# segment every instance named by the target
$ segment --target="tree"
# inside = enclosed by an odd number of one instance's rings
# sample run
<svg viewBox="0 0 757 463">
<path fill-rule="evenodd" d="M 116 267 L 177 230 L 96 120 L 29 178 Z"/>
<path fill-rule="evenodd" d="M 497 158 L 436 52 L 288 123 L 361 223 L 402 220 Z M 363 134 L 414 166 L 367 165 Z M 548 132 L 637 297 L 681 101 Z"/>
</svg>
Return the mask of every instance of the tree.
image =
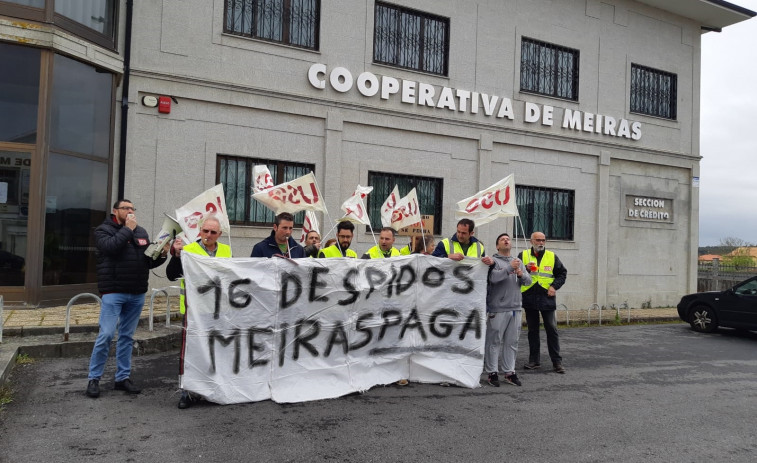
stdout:
<svg viewBox="0 0 757 463">
<path fill-rule="evenodd" d="M 720 246 L 726 246 L 734 248 L 746 247 L 747 246 L 751 246 L 753 245 L 740 238 L 729 236 L 720 239 Z"/>
</svg>

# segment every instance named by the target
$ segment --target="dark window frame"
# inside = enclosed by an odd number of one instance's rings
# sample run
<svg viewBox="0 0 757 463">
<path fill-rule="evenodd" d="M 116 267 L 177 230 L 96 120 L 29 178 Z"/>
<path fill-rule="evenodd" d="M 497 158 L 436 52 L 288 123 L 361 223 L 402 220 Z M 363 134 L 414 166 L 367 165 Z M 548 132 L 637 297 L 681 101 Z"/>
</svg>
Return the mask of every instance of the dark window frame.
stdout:
<svg viewBox="0 0 757 463">
<path fill-rule="evenodd" d="M 275 185 L 289 180 L 276 180 L 285 178 L 285 168 L 290 167 L 306 169 L 315 173 L 315 165 L 313 164 L 272 159 L 254 158 L 224 154 L 219 153 L 216 157 L 216 184 L 222 183 L 226 200 L 230 224 L 244 226 L 269 226 L 273 224 L 274 216 L 273 212 L 266 209 L 264 205 L 257 203 L 252 197 L 252 169 L 255 165 L 264 164 L 268 165 L 275 164 L 275 172 L 271 170 Z M 227 185 L 227 181 L 221 177 L 223 161 L 244 162 L 244 172 L 245 184 L 242 190 L 244 195 L 244 220 L 234 220 L 229 205 L 234 196 L 230 195 Z M 271 220 L 257 221 L 251 220 L 253 206 L 266 211 L 263 215 Z M 300 212 L 295 215 L 295 227 L 301 227 L 304 220 L 304 212 Z"/>
<path fill-rule="evenodd" d="M 4 15 L 33 21 L 43 23 L 52 24 L 72 34 L 91 42 L 113 51 L 117 51 L 117 44 L 120 2 L 114 1 L 111 13 L 112 29 L 112 34 L 103 34 L 85 25 L 71 19 L 61 14 L 55 12 L 55 0 L 45 0 L 45 6 L 40 8 L 23 5 L 4 2 L 0 0 L 0 15 Z"/>
<path fill-rule="evenodd" d="M 437 75 L 448 76 L 449 66 L 450 31 L 450 19 L 440 16 L 379 1 L 375 1 L 374 11 L 373 59 L 375 63 Z M 400 63 L 402 58 L 403 32 L 408 32 L 408 27 L 403 28 L 403 18 L 406 25 L 411 20 L 417 20 L 418 33 L 416 38 L 417 42 L 417 49 L 405 49 L 404 54 L 411 53 L 417 53 L 417 64 L 413 66 Z M 377 22 L 392 11 L 396 13 L 395 36 L 388 44 L 379 37 L 383 29 Z M 434 57 L 428 51 L 427 31 L 443 34 L 444 49 L 440 56 L 436 55 L 436 61 L 431 64 L 430 59 Z M 391 59 L 382 59 L 381 54 L 385 55 L 392 54 Z M 435 28 L 431 30 L 430 25 L 435 22 Z M 440 58 L 442 60 L 441 64 L 437 63 Z"/>
<path fill-rule="evenodd" d="M 673 120 L 677 120 L 677 74 L 631 63 L 630 105 L 629 112 Z"/>
<path fill-rule="evenodd" d="M 516 199 L 520 220 L 515 220 L 514 231 L 514 236 L 523 236 L 530 237 L 530 234 L 536 231 L 542 231 L 549 240 L 573 241 L 575 233 L 575 190 L 559 189 L 526 185 L 516 185 Z M 561 205 L 566 208 L 561 218 L 557 220 L 555 208 L 560 205 L 555 200 L 556 195 L 567 195 L 566 204 Z M 548 195 L 548 201 L 544 201 L 542 205 L 537 205 L 537 195 Z"/>
<path fill-rule="evenodd" d="M 392 190 L 395 184 L 399 184 L 398 179 L 411 182 L 406 185 L 399 185 L 399 192 L 401 197 L 407 194 L 415 187 L 418 195 L 422 215 L 428 215 L 428 208 L 430 204 L 433 208 L 434 224 L 434 230 L 432 231 L 434 235 L 441 235 L 441 230 L 443 215 L 443 199 L 444 179 L 442 178 L 403 174 L 379 171 L 368 171 L 368 186 L 375 186 L 375 177 L 387 178 L 391 185 L 388 192 L 384 195 L 375 191 L 368 195 L 368 200 L 366 206 L 371 220 L 371 224 L 374 230 L 379 230 L 382 226 L 380 218 L 380 208 Z M 424 181 L 431 181 L 435 183 L 436 196 L 432 199 L 422 197 L 422 192 L 417 190 L 419 180 Z M 371 231 L 366 226 L 366 232 Z"/>
<path fill-rule="evenodd" d="M 579 88 L 580 50 L 575 49 L 525 37 L 521 37 L 520 79 L 520 91 L 578 102 L 579 96 Z M 565 56 L 572 56 L 572 63 L 564 63 Z M 549 62 L 543 62 L 543 58 L 549 58 Z M 572 64 L 571 69 L 568 69 L 568 64 Z M 533 46 L 533 50 L 527 49 Z M 534 58 L 537 62 L 531 62 Z"/>
<path fill-rule="evenodd" d="M 312 42 L 311 46 L 292 42 L 292 2 L 298 0 L 224 0 L 223 32 L 232 35 L 310 50 L 318 51 L 320 47 L 320 32 L 321 0 L 309 0 L 315 3 L 312 23 L 308 25 L 312 30 Z M 261 1 L 281 3 L 281 41 L 263 35 L 257 30 L 259 6 Z M 230 22 L 234 19 L 229 17 L 229 13 L 234 9 L 236 4 L 240 5 L 243 16 L 249 3 L 250 17 L 249 32 L 243 23 L 236 31 L 233 23 L 230 28 Z M 244 17 L 240 21 L 244 23 Z"/>
</svg>

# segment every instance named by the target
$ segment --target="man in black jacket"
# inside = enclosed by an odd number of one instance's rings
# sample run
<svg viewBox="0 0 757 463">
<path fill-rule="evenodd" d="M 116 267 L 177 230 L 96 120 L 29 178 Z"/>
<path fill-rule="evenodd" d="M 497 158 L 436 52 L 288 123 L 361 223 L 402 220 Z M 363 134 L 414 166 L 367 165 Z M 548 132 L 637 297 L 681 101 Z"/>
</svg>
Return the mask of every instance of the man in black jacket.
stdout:
<svg viewBox="0 0 757 463">
<path fill-rule="evenodd" d="M 130 373 L 133 337 L 143 307 L 148 284 L 149 270 L 165 263 L 168 250 L 167 244 L 158 260 L 153 260 L 144 254 L 150 242 L 149 237 L 144 228 L 138 226 L 135 214 L 136 210 L 130 200 L 122 199 L 114 204 L 111 217 L 95 229 L 95 237 L 98 259 L 97 267 L 98 289 L 102 297 L 101 311 L 99 321 L 99 331 L 90 360 L 86 395 L 93 398 L 99 397 L 100 391 L 99 385 L 108 357 L 111 341 L 118 325 L 119 334 L 116 351 L 116 359 L 117 365 L 114 389 L 124 391 L 129 394 L 137 394 L 142 391 L 131 382 Z"/>
<path fill-rule="evenodd" d="M 283 212 L 275 217 L 273 229 L 269 237 L 261 241 L 254 246 L 252 250 L 251 257 L 263 257 L 270 258 L 277 255 L 293 258 L 301 258 L 305 257 L 304 248 L 297 243 L 291 236 L 294 226 L 294 217 L 291 213 Z"/>
</svg>

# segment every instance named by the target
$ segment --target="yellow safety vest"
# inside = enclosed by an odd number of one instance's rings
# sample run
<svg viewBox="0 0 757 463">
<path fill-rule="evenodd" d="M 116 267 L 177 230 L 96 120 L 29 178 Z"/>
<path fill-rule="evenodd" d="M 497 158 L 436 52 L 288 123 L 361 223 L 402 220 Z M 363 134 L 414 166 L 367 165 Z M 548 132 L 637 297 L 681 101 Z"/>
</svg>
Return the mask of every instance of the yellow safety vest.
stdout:
<svg viewBox="0 0 757 463">
<path fill-rule="evenodd" d="M 409 244 L 400 249 L 399 251 L 400 255 L 408 255 L 412 254 L 412 252 L 411 245 Z"/>
<path fill-rule="evenodd" d="M 537 272 L 531 273 L 531 284 L 526 286 L 521 286 L 521 292 L 525 292 L 537 283 L 545 289 L 548 289 L 552 284 L 554 280 L 553 270 L 555 263 L 555 254 L 547 249 L 544 253 L 538 266 Z M 530 249 L 522 251 L 522 261 L 528 269 L 528 264 L 531 260 L 536 261 L 536 258 L 531 256 Z"/>
<path fill-rule="evenodd" d="M 370 248 L 367 252 L 371 259 L 387 257 L 380 248 L 379 246 L 375 246 Z M 390 257 L 396 257 L 401 255 L 400 252 L 396 248 L 392 247 L 390 253 Z"/>
<path fill-rule="evenodd" d="M 355 251 L 351 249 L 346 249 L 346 256 L 341 253 L 339 248 L 336 244 L 320 250 L 319 257 L 322 252 L 324 257 L 329 258 L 336 258 L 341 257 L 356 258 L 358 257 Z"/>
<path fill-rule="evenodd" d="M 200 255 L 209 256 L 203 247 L 197 242 L 193 242 L 183 247 L 182 252 L 188 252 Z M 221 243 L 217 243 L 218 248 L 215 257 L 222 258 L 231 258 L 232 255 L 230 246 Z M 180 281 L 180 313 L 184 315 L 186 311 L 185 290 L 185 282 L 183 278 Z"/>
<path fill-rule="evenodd" d="M 472 257 L 477 258 L 482 256 L 484 252 L 484 246 L 479 242 L 477 241 L 469 246 L 466 254 L 464 254 L 467 257 Z M 450 253 L 450 241 L 452 240 L 446 238 L 442 240 L 443 245 L 448 256 L 452 253 L 459 253 L 463 255 L 462 247 L 458 241 L 452 241 L 453 245 L 453 249 Z"/>
</svg>

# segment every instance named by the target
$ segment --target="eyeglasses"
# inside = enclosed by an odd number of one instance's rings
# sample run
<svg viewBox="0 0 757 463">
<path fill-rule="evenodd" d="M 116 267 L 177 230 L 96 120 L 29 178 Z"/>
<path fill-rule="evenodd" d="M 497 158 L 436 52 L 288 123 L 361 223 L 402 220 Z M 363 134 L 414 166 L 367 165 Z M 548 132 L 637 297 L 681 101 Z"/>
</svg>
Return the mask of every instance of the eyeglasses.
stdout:
<svg viewBox="0 0 757 463">
<path fill-rule="evenodd" d="M 136 208 L 127 206 L 123 206 L 121 207 L 115 208 L 119 210 L 124 210 L 136 212 L 137 210 Z"/>
<path fill-rule="evenodd" d="M 218 231 L 206 229 L 201 229 L 201 232 L 208 234 L 215 235 L 219 234 L 220 232 Z"/>
</svg>

